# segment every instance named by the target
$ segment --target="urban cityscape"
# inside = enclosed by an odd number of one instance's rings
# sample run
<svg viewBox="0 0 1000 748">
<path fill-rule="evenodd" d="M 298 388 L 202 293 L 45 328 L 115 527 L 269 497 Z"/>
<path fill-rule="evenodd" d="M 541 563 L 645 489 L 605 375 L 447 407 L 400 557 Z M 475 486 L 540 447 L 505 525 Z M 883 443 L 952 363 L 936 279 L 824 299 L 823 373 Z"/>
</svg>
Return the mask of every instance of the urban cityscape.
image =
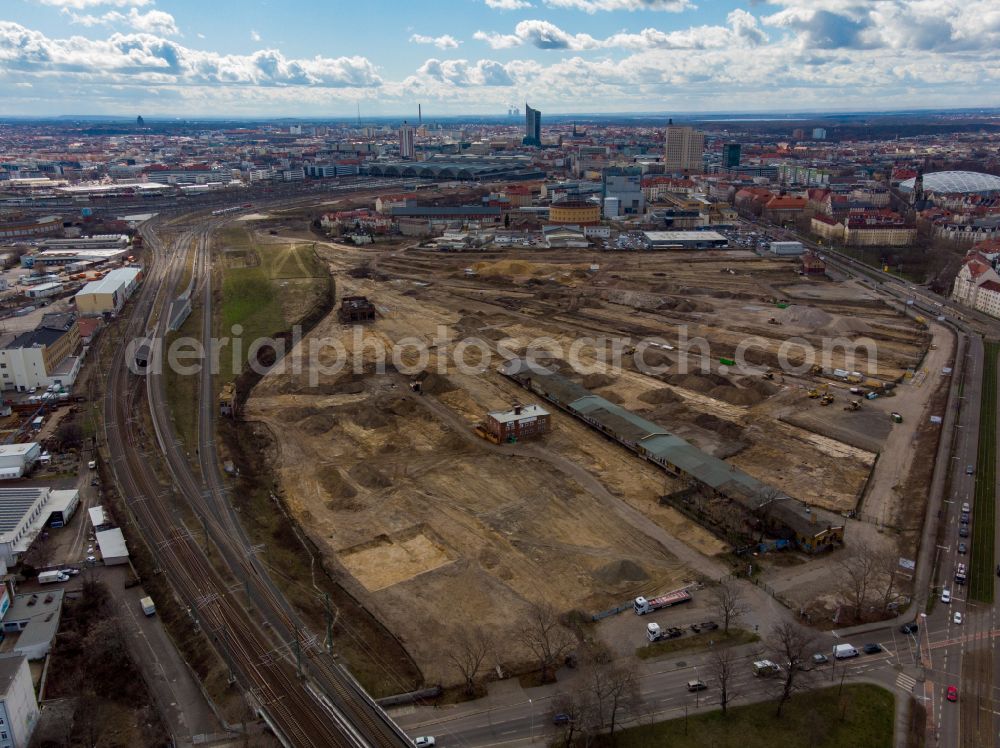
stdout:
<svg viewBox="0 0 1000 748">
<path fill-rule="evenodd" d="M 133 0 L 13 0 L 0 22 L 0 470 L 0 748 L 76 746 L 740 746 L 975 748 L 1000 745 L 997 368 L 1000 355 L 1000 17 L 992 2 L 719 0 L 443 0 L 420 9 L 389 0 L 363 6 Z"/>
</svg>

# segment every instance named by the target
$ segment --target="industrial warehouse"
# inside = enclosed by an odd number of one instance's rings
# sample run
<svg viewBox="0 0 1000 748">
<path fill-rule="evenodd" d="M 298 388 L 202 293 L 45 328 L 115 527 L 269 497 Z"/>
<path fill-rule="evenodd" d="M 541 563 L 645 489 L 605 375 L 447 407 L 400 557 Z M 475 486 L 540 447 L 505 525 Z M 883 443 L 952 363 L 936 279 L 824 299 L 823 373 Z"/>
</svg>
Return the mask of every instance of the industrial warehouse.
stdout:
<svg viewBox="0 0 1000 748">
<path fill-rule="evenodd" d="M 808 553 L 817 553 L 842 545 L 844 536 L 844 523 L 831 513 L 810 507 L 761 482 L 726 462 L 702 451 L 667 430 L 597 395 L 546 368 L 520 358 L 505 362 L 499 371 L 525 388 L 543 397 L 673 475 L 687 480 L 693 488 L 713 498 L 720 498 L 741 509 L 747 524 L 763 523 L 766 531 Z M 684 491 L 685 499 L 695 491 Z"/>
</svg>

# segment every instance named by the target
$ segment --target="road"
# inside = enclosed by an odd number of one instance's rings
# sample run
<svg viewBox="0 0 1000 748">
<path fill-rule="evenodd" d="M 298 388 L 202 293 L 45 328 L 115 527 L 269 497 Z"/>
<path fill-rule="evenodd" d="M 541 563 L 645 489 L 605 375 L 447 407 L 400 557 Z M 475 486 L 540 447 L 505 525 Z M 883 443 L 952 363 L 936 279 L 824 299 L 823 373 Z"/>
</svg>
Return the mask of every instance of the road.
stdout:
<svg viewBox="0 0 1000 748">
<path fill-rule="evenodd" d="M 582 673 L 563 669 L 557 685 L 522 690 L 514 681 L 500 685 L 489 698 L 441 709 L 430 707 L 401 708 L 394 713 L 398 721 L 412 733 L 433 734 L 442 746 L 479 746 L 504 744 L 539 745 L 550 743 L 556 735 L 552 724 L 553 698 L 557 693 L 584 687 Z M 718 709 L 719 688 L 705 652 L 679 652 L 651 661 L 641 661 L 636 668 L 643 706 L 625 725 L 640 724 L 683 717 L 686 709 L 690 714 Z M 906 693 L 917 680 L 902 670 L 913 670 L 917 652 L 915 642 L 893 628 L 883 628 L 851 642 L 860 649 L 865 643 L 879 643 L 883 649 L 879 653 L 821 665 L 799 676 L 803 687 L 810 688 L 864 681 Z M 739 655 L 736 671 L 729 684 L 734 706 L 775 698 L 780 691 L 780 679 L 754 677 L 750 663 L 763 657 L 779 662 L 779 656 L 762 643 L 735 648 Z M 829 654 L 834 644 L 845 641 L 830 634 L 817 637 L 815 651 Z M 687 692 L 686 682 L 697 679 L 705 682 L 709 689 L 699 693 Z M 646 617 L 636 619 L 636 646 L 642 642 Z"/>
</svg>

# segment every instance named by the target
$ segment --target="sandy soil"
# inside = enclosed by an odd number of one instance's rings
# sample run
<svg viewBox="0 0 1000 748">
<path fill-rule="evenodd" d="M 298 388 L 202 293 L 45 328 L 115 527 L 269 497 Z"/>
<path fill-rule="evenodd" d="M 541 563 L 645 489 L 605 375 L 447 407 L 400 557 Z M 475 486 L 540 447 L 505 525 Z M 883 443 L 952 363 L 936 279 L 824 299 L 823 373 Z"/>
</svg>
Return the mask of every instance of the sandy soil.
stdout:
<svg viewBox="0 0 1000 748">
<path fill-rule="evenodd" d="M 613 495 L 707 556 L 727 550 L 722 541 L 656 501 L 680 485 L 576 420 L 557 412 L 537 457 L 507 456 L 461 437 L 488 412 L 528 396 L 490 368 L 477 375 L 448 370 L 425 381 L 426 390 L 453 415 L 445 420 L 418 402 L 407 386 L 410 379 L 392 369 L 373 374 L 375 349 L 409 337 L 430 345 L 429 370 L 451 352 L 438 336 L 477 337 L 493 352 L 502 338 L 514 352 L 543 335 L 566 349 L 581 336 L 615 335 L 633 344 L 645 337 L 704 336 L 711 346 L 710 366 L 703 372 L 679 374 L 679 365 L 690 359 L 662 348 L 654 356 L 671 367 L 665 374 L 641 373 L 627 359 L 623 370 L 578 377 L 586 387 L 667 427 L 701 447 L 805 501 L 840 511 L 854 509 L 882 444 L 893 444 L 895 429 L 871 429 L 873 415 L 843 412 L 847 395 L 831 382 L 839 400 L 824 412 L 804 392 L 822 380 L 808 373 L 765 376 L 781 343 L 792 334 L 815 342 L 832 335 L 875 340 L 879 361 L 856 363 L 867 375 L 895 379 L 920 363 L 929 335 L 853 284 L 801 279 L 789 261 L 740 254 L 628 255 L 516 251 L 454 255 L 404 248 L 381 252 L 327 244 L 319 250 L 335 274 L 338 297 L 360 293 L 375 301 L 380 319 L 366 327 L 343 328 L 332 314 L 301 345 L 323 338 L 336 339 L 347 352 L 363 351 L 361 371 L 316 375 L 316 365 L 331 366 L 333 353 L 328 349 L 300 371 L 272 372 L 255 388 L 245 416 L 267 424 L 275 438 L 281 483 L 293 512 L 359 595 L 403 640 L 429 679 L 454 680 L 439 656 L 457 623 L 490 610 L 490 627 L 509 643 L 527 603 L 545 598 L 564 610 L 595 612 L 632 596 L 665 590 L 693 574 L 657 543 L 615 514 L 586 482 L 554 469 L 545 456 L 571 460 Z M 750 370 L 734 373 L 718 363 L 749 335 L 760 336 L 762 355 Z M 378 279 L 353 279 L 345 271 L 369 261 Z M 396 365 L 423 363 L 410 351 Z M 775 299 L 795 302 L 779 310 Z"/>
</svg>

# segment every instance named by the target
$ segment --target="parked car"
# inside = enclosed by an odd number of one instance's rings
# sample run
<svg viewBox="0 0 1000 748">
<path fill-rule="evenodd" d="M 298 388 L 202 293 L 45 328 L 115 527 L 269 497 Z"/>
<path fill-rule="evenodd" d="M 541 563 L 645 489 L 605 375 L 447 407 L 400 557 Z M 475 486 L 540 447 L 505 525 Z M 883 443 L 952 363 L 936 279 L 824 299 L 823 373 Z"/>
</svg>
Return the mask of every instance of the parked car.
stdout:
<svg viewBox="0 0 1000 748">
<path fill-rule="evenodd" d="M 961 523 L 965 524 L 969 523 L 971 518 L 969 512 L 962 512 L 960 519 Z"/>
<path fill-rule="evenodd" d="M 955 611 L 953 617 L 953 622 L 956 624 L 963 624 L 963 614 L 959 611 Z"/>
<path fill-rule="evenodd" d="M 974 466 L 972 465 L 968 465 L 966 469 L 966 475 L 970 475 L 974 474 Z"/>
<path fill-rule="evenodd" d="M 423 736 L 417 737 L 414 741 L 414 745 L 418 748 L 433 748 L 436 744 L 436 739 L 432 736 Z"/>
<path fill-rule="evenodd" d="M 941 591 L 940 599 L 942 603 L 951 603 L 951 593 L 949 589 L 946 588 Z"/>
<path fill-rule="evenodd" d="M 874 654 L 878 653 L 882 651 L 882 646 L 877 643 L 869 643 L 864 645 L 863 649 L 866 654 Z"/>
<path fill-rule="evenodd" d="M 817 665 L 825 664 L 828 662 L 828 658 L 825 654 L 819 653 L 814 653 L 811 658 L 813 663 Z"/>
<path fill-rule="evenodd" d="M 912 622 L 904 624 L 900 627 L 900 631 L 905 634 L 916 634 L 918 631 L 918 626 L 915 622 Z"/>
<path fill-rule="evenodd" d="M 954 686 L 947 686 L 946 696 L 947 700 L 951 702 L 957 702 L 958 698 L 958 689 Z"/>
<path fill-rule="evenodd" d="M 97 465 L 97 464 L 96 460 L 92 460 L 88 462 L 88 468 L 94 470 L 92 469 L 96 469 Z"/>
<path fill-rule="evenodd" d="M 970 505 L 968 502 L 964 502 L 961 507 L 961 511 L 964 513 L 967 513 L 971 511 Z"/>
<path fill-rule="evenodd" d="M 969 537 L 969 530 L 968 525 L 962 525 L 959 530 L 959 537 L 965 538 Z"/>
<path fill-rule="evenodd" d="M 958 553 L 964 556 L 967 552 L 967 546 L 964 542 L 960 542 L 958 545 Z"/>
</svg>

